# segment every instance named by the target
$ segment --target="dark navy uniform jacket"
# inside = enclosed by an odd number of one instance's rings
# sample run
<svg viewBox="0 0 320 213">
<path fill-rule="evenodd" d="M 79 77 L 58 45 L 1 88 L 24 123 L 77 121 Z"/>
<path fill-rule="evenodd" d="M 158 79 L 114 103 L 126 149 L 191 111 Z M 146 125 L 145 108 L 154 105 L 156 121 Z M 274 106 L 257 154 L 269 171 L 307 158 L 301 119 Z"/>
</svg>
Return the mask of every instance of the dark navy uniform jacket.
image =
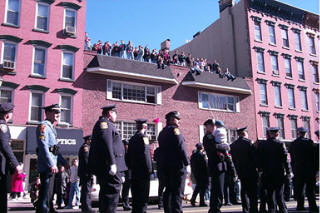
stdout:
<svg viewBox="0 0 320 213">
<path fill-rule="evenodd" d="M 230 153 L 232 156 L 233 162 L 236 169 L 238 175 L 240 179 L 245 178 L 256 178 L 258 177 L 256 161 L 256 149 L 251 140 L 248 139 L 243 137 L 240 137 L 230 145 L 231 151 L 230 149 Z"/>
<path fill-rule="evenodd" d="M 291 167 L 289 163 L 287 154 L 287 150 L 284 144 L 278 140 L 274 138 L 269 138 L 266 142 L 258 144 L 257 156 L 258 158 L 258 167 L 262 172 L 262 182 L 268 185 L 273 185 L 271 186 L 279 185 L 283 184 L 285 180 L 285 176 L 291 173 Z"/>
<path fill-rule="evenodd" d="M 208 183 L 208 171 L 207 162 L 205 154 L 198 150 L 197 150 L 192 153 L 190 161 L 191 162 L 191 166 L 192 174 L 193 174 L 198 184 L 201 184 L 201 183 L 198 183 L 198 181 L 202 182 L 203 185 Z"/>
<path fill-rule="evenodd" d="M 18 165 L 18 163 L 16 157 L 15 157 L 11 148 L 10 145 L 11 136 L 9 128 L 7 125 L 5 120 L 0 120 L 0 167 L 0 173 L 1 175 L 5 175 L 6 174 L 6 170 L 10 169 L 12 172 Z M 10 166 L 8 167 L 10 168 L 6 168 L 6 165 Z"/>
<path fill-rule="evenodd" d="M 78 172 L 78 176 L 80 177 L 84 177 L 90 175 L 89 173 L 88 164 L 89 154 L 90 146 L 88 144 L 84 143 L 83 143 L 79 150 L 78 155 L 79 161 Z"/>
<path fill-rule="evenodd" d="M 318 168 L 316 167 L 317 163 L 316 163 L 319 157 L 320 156 L 316 156 L 315 144 L 314 143 L 311 139 L 299 137 L 291 143 L 289 150 L 289 152 L 291 156 L 291 163 L 294 175 L 295 174 L 304 174 L 314 176 Z"/>
<path fill-rule="evenodd" d="M 164 170 L 168 169 L 172 170 L 185 170 L 186 166 L 190 165 L 189 164 L 189 161 L 185 145 L 184 138 L 180 131 L 176 126 L 172 125 L 167 125 L 160 133 L 158 138 L 160 153 L 159 152 L 160 160 L 160 170 Z"/>
<path fill-rule="evenodd" d="M 129 140 L 128 153 L 128 166 L 129 168 L 132 172 L 132 179 L 149 179 L 152 171 L 152 164 L 150 150 L 149 140 L 147 136 L 142 134 L 141 132 L 136 132 L 134 136 Z"/>
<path fill-rule="evenodd" d="M 123 144 L 120 135 L 118 131 L 114 126 L 112 122 L 108 118 L 101 116 L 94 126 L 92 135 L 92 139 L 90 147 L 89 156 L 89 167 L 92 174 L 100 175 L 104 175 L 109 172 L 111 164 L 116 164 L 117 168 L 117 172 L 122 172 L 127 170 L 125 159 L 125 152 Z"/>
</svg>

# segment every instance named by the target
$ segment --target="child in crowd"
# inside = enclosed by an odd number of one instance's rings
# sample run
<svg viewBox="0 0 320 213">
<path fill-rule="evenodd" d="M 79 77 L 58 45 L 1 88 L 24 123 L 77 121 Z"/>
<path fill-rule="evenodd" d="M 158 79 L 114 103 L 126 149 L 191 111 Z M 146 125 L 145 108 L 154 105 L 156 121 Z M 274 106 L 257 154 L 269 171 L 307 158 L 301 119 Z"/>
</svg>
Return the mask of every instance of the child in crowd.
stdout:
<svg viewBox="0 0 320 213">
<path fill-rule="evenodd" d="M 215 121 L 216 130 L 215 128 L 213 135 L 215 138 L 215 142 L 219 144 L 223 143 L 227 144 L 227 132 L 223 122 L 220 120 L 216 120 L 218 121 Z"/>
</svg>

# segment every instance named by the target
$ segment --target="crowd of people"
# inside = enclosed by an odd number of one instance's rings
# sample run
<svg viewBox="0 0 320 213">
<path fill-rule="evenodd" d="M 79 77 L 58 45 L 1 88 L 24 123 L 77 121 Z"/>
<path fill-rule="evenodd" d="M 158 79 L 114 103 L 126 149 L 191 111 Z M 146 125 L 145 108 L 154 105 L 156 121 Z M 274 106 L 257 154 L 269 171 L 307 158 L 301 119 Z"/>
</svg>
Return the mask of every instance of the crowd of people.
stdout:
<svg viewBox="0 0 320 213">
<path fill-rule="evenodd" d="M 190 54 L 192 53 L 186 54 L 182 51 L 175 51 L 172 55 L 168 49 L 161 49 L 158 51 L 155 49 L 150 50 L 147 44 L 144 48 L 141 44 L 137 47 L 134 47 L 131 41 L 128 41 L 127 45 L 122 39 L 119 44 L 117 41 L 111 45 L 109 41 L 104 42 L 104 43 L 100 40 L 91 47 L 90 43 L 90 39 L 86 36 L 86 49 L 89 50 L 95 51 L 99 54 L 118 57 L 123 58 L 157 64 L 159 69 L 163 69 L 167 66 L 174 65 L 185 66 L 189 67 L 191 72 L 198 75 L 204 72 L 209 72 L 218 74 L 220 78 L 226 77 L 227 79 L 232 81 L 237 78 L 232 74 L 230 72 L 228 68 L 223 72 L 219 64 L 216 60 L 212 63 L 208 62 L 206 58 L 195 58 Z"/>
</svg>

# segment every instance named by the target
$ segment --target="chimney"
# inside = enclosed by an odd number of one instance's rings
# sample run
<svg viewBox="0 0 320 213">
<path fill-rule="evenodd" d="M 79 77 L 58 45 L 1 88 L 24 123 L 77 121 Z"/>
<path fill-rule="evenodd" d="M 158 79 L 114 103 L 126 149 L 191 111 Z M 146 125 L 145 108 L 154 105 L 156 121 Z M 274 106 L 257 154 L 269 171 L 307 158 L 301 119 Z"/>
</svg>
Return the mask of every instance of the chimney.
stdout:
<svg viewBox="0 0 320 213">
<path fill-rule="evenodd" d="M 229 7 L 233 7 L 235 3 L 235 0 L 219 0 L 219 8 L 220 14 L 225 8 Z"/>
<path fill-rule="evenodd" d="M 170 50 L 170 39 L 167 39 L 161 43 L 161 48 L 162 50 L 166 49 Z"/>
</svg>

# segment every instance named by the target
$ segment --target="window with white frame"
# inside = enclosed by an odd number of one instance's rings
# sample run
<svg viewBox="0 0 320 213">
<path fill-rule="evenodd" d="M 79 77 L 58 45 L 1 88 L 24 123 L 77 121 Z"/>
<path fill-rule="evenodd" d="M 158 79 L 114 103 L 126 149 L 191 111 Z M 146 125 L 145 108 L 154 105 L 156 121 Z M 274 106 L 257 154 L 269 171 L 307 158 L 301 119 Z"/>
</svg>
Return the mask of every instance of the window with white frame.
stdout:
<svg viewBox="0 0 320 213">
<path fill-rule="evenodd" d="M 276 44 L 275 29 L 274 25 L 270 25 L 268 26 L 269 32 L 269 40 L 270 44 Z"/>
<path fill-rule="evenodd" d="M 296 32 L 294 33 L 296 48 L 296 50 L 301 51 L 302 51 L 301 40 L 300 32 Z"/>
<path fill-rule="evenodd" d="M 7 62 L 14 62 L 16 61 L 17 45 L 16 43 L 8 42 L 9 41 L 5 41 L 4 40 L 3 45 L 2 63 Z"/>
<path fill-rule="evenodd" d="M 199 108 L 204 109 L 215 110 L 219 110 L 233 112 L 238 112 L 239 110 L 237 105 L 239 101 L 237 96 L 230 96 L 226 95 L 218 94 L 211 93 L 199 92 Z"/>
<path fill-rule="evenodd" d="M 114 124 L 117 129 L 118 129 L 122 139 L 129 140 L 136 132 L 137 131 L 135 122 L 128 122 L 120 121 L 116 121 Z M 155 124 L 147 124 L 148 127 L 146 132 L 149 137 L 150 140 L 156 140 L 156 128 Z"/>
<path fill-rule="evenodd" d="M 72 124 L 72 103 L 73 99 L 72 95 L 66 95 L 62 94 L 60 97 L 60 104 L 61 110 L 60 119 L 60 123 L 68 124 Z"/>
<path fill-rule="evenodd" d="M 6 19 L 5 23 L 17 26 L 19 26 L 20 18 L 20 0 L 7 0 L 7 3 L 6 8 L 7 6 L 6 13 Z"/>
<path fill-rule="evenodd" d="M 290 117 L 291 131 L 292 139 L 295 139 L 297 136 L 297 119 L 296 117 L 292 117 L 291 119 Z"/>
<path fill-rule="evenodd" d="M 7 103 L 12 103 L 13 105 L 13 89 L 11 88 L 1 87 L 0 90 L 0 104 Z"/>
<path fill-rule="evenodd" d="M 283 139 L 285 138 L 284 123 L 284 119 L 283 115 L 279 114 L 280 115 L 276 115 L 277 123 L 277 127 L 279 127 L 279 138 Z"/>
<path fill-rule="evenodd" d="M 274 88 L 275 100 L 275 106 L 280 107 L 282 106 L 281 93 L 281 88 L 279 84 L 274 84 Z"/>
<path fill-rule="evenodd" d="M 227 129 L 227 137 L 229 144 L 235 141 L 236 139 L 237 141 L 237 134 L 236 129 Z"/>
<path fill-rule="evenodd" d="M 37 4 L 37 8 L 36 25 L 36 29 L 47 31 L 48 31 L 49 19 L 49 14 L 50 8 L 49 4 L 38 2 Z"/>
<path fill-rule="evenodd" d="M 302 61 L 297 61 L 297 67 L 299 78 L 299 79 L 304 80 L 305 80 L 304 68 L 303 63 Z"/>
<path fill-rule="evenodd" d="M 279 75 L 279 71 L 278 60 L 278 56 L 276 55 L 271 55 L 271 63 L 273 74 L 278 75 Z"/>
<path fill-rule="evenodd" d="M 289 46 L 289 45 L 288 30 L 286 29 L 282 29 L 281 32 L 283 44 L 283 46 L 288 48 Z"/>
<path fill-rule="evenodd" d="M 65 31 L 71 33 L 75 34 L 76 30 L 76 24 L 77 14 L 76 10 L 70 9 L 71 8 L 67 8 L 66 7 L 65 12 L 64 27 Z"/>
<path fill-rule="evenodd" d="M 314 36 L 313 35 L 309 35 L 308 38 L 309 42 L 310 52 L 312 54 L 316 54 L 316 50 L 315 45 Z"/>
<path fill-rule="evenodd" d="M 311 138 L 310 121 L 310 117 L 307 117 L 303 116 L 302 119 L 304 128 L 306 128 L 308 133 L 309 134 L 305 136 Z"/>
<path fill-rule="evenodd" d="M 41 92 L 37 92 L 33 91 L 31 92 L 30 105 L 30 112 L 29 121 L 38 122 L 40 122 L 42 119 L 42 110 L 44 98 L 44 94 Z"/>
<path fill-rule="evenodd" d="M 257 21 L 255 21 L 254 24 L 255 40 L 260 41 L 262 41 L 261 27 L 261 23 Z"/>
<path fill-rule="evenodd" d="M 287 77 L 291 78 L 292 76 L 291 61 L 291 59 L 289 58 L 284 58 L 284 64 L 286 76 Z"/>
<path fill-rule="evenodd" d="M 316 108 L 319 113 L 320 109 L 320 96 L 319 92 L 315 92 L 316 107 Z"/>
<path fill-rule="evenodd" d="M 66 79 L 70 79 L 71 81 L 74 77 L 74 53 L 72 52 L 63 51 L 62 54 L 62 78 Z"/>
<path fill-rule="evenodd" d="M 256 51 L 257 60 L 257 64 L 258 72 L 262 72 L 263 73 L 265 72 L 264 65 L 264 56 L 263 52 L 258 51 L 257 53 Z"/>
<path fill-rule="evenodd" d="M 267 136 L 267 130 L 269 126 L 269 114 L 261 114 L 262 121 L 262 125 L 263 137 L 266 138 Z"/>
<path fill-rule="evenodd" d="M 39 47 L 35 47 L 34 50 L 33 63 L 33 67 L 32 74 L 35 75 L 45 77 L 46 71 L 46 49 L 44 48 Z"/>
<path fill-rule="evenodd" d="M 260 104 L 263 105 L 268 105 L 267 92 L 267 87 L 266 82 L 260 82 L 259 84 L 260 90 L 259 88 L 260 94 Z"/>
<path fill-rule="evenodd" d="M 303 89 L 300 90 L 301 101 L 301 105 L 303 110 L 308 110 L 307 94 L 307 91 Z"/>
<path fill-rule="evenodd" d="M 288 88 L 288 98 L 289 108 L 294 109 L 295 107 L 295 99 L 294 92 L 294 88 L 290 88 L 292 87 Z"/>
<path fill-rule="evenodd" d="M 141 84 L 137 84 L 117 81 L 109 80 L 107 80 L 107 99 L 119 100 L 124 101 L 141 103 L 160 104 L 161 104 L 161 88 L 160 86 L 156 86 Z"/>
<path fill-rule="evenodd" d="M 318 64 L 314 63 L 312 63 L 311 66 L 313 76 L 313 80 L 315 83 L 319 83 L 319 75 L 318 68 Z"/>
</svg>

